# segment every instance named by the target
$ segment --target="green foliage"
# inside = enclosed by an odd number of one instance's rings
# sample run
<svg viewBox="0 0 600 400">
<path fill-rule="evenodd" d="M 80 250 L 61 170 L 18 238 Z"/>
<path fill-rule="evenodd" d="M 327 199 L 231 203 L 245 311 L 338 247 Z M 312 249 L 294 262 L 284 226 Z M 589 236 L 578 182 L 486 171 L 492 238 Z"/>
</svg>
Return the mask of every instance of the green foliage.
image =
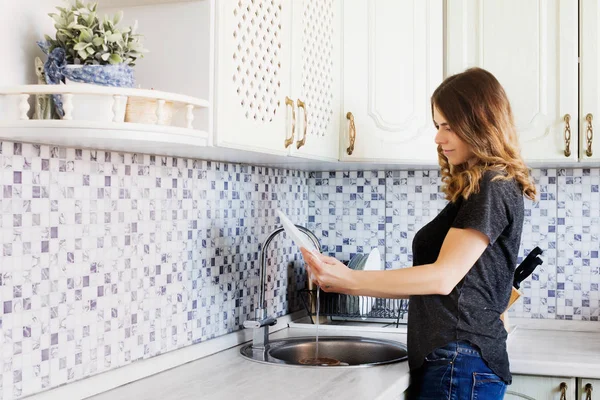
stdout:
<svg viewBox="0 0 600 400">
<path fill-rule="evenodd" d="M 67 64 L 101 65 L 125 63 L 130 66 L 134 66 L 137 59 L 143 57 L 143 53 L 148 52 L 141 43 L 141 35 L 137 34 L 137 20 L 133 27 L 121 28 L 117 26 L 123 18 L 123 11 L 119 12 L 111 18 L 105 15 L 101 21 L 97 13 L 97 3 L 84 4 L 82 0 L 76 0 L 70 8 L 58 7 L 59 13 L 52 13 L 48 15 L 55 21 L 56 34 L 54 39 L 45 34 L 45 39 L 50 43 L 49 49 L 50 53 L 54 48 L 61 47 L 66 51 Z"/>
</svg>

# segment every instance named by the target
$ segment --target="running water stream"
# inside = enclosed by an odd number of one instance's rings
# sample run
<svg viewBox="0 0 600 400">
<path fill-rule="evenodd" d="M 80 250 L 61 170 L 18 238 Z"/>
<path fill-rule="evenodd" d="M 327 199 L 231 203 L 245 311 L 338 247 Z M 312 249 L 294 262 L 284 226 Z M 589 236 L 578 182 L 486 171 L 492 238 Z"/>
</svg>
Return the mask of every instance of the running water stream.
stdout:
<svg viewBox="0 0 600 400">
<path fill-rule="evenodd" d="M 316 313 L 316 320 L 315 351 L 314 357 L 309 357 L 299 360 L 300 364 L 319 366 L 331 366 L 348 365 L 347 363 L 343 363 L 337 359 L 326 357 L 320 357 L 319 350 L 319 335 L 320 313 L 320 287 L 317 286 L 316 299 L 316 305 L 315 309 Z"/>
<path fill-rule="evenodd" d="M 320 311 L 320 288 L 321 287 L 317 286 L 316 301 L 316 337 L 315 356 L 315 360 L 318 361 L 319 359 L 319 331 L 320 315 L 319 317 Z"/>
</svg>

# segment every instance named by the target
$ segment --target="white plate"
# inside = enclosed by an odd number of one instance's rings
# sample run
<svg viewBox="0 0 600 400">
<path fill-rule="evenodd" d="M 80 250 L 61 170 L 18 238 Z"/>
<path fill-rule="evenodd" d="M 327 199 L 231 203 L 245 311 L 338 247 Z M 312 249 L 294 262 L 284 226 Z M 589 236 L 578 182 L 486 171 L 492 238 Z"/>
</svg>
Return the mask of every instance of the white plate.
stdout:
<svg viewBox="0 0 600 400">
<path fill-rule="evenodd" d="M 318 255 L 319 253 L 310 239 L 295 226 L 292 222 L 281 210 L 277 210 L 277 213 L 280 219 L 280 221 L 286 233 L 294 242 L 299 248 L 304 247 L 312 252 L 313 254 Z"/>
<path fill-rule="evenodd" d="M 368 257 L 363 270 L 365 271 L 380 270 L 382 269 L 382 264 L 380 252 L 377 247 L 371 250 Z"/>
<path fill-rule="evenodd" d="M 380 252 L 377 248 L 373 248 L 369 254 L 364 266 L 364 271 L 372 271 L 381 270 L 383 265 L 382 262 Z M 369 308 L 369 302 L 371 302 L 371 308 L 374 306 L 374 301 L 364 296 L 359 296 L 359 307 L 361 315 L 365 315 L 371 312 L 371 309 L 367 309 Z"/>
</svg>

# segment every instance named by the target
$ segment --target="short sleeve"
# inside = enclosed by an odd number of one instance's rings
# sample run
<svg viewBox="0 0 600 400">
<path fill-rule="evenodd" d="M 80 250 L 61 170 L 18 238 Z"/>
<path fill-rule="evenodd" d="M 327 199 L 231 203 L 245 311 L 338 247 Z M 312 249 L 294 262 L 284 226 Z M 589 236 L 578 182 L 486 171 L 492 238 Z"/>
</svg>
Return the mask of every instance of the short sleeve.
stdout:
<svg viewBox="0 0 600 400">
<path fill-rule="evenodd" d="M 510 213 L 510 204 L 515 201 L 516 182 L 513 180 L 491 180 L 497 173 L 486 172 L 482 178 L 480 184 L 480 192 L 470 195 L 468 199 L 462 201 L 452 227 L 464 229 L 474 229 L 486 235 L 492 245 L 504 231 L 512 219 Z"/>
</svg>

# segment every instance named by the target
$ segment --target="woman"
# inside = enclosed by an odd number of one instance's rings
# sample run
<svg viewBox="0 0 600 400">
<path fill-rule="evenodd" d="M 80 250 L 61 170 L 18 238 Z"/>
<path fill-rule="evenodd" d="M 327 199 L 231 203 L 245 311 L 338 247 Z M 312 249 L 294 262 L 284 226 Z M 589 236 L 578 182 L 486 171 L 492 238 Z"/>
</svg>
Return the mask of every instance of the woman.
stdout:
<svg viewBox="0 0 600 400">
<path fill-rule="evenodd" d="M 522 230 L 524 211 L 523 195 L 534 200 L 536 191 L 520 153 L 511 108 L 504 90 L 492 74 L 480 68 L 473 68 L 448 78 L 434 91 L 431 101 L 444 192 L 449 203 L 436 217 L 416 234 L 413 243 L 413 260 L 415 268 L 381 271 L 353 271 L 332 257 L 317 257 L 302 249 L 312 280 L 327 291 L 359 295 L 392 298 L 410 298 L 408 325 L 408 346 L 412 396 L 421 399 L 501 399 L 511 379 L 506 344 L 507 335 L 500 317 L 509 301 Z"/>
</svg>

